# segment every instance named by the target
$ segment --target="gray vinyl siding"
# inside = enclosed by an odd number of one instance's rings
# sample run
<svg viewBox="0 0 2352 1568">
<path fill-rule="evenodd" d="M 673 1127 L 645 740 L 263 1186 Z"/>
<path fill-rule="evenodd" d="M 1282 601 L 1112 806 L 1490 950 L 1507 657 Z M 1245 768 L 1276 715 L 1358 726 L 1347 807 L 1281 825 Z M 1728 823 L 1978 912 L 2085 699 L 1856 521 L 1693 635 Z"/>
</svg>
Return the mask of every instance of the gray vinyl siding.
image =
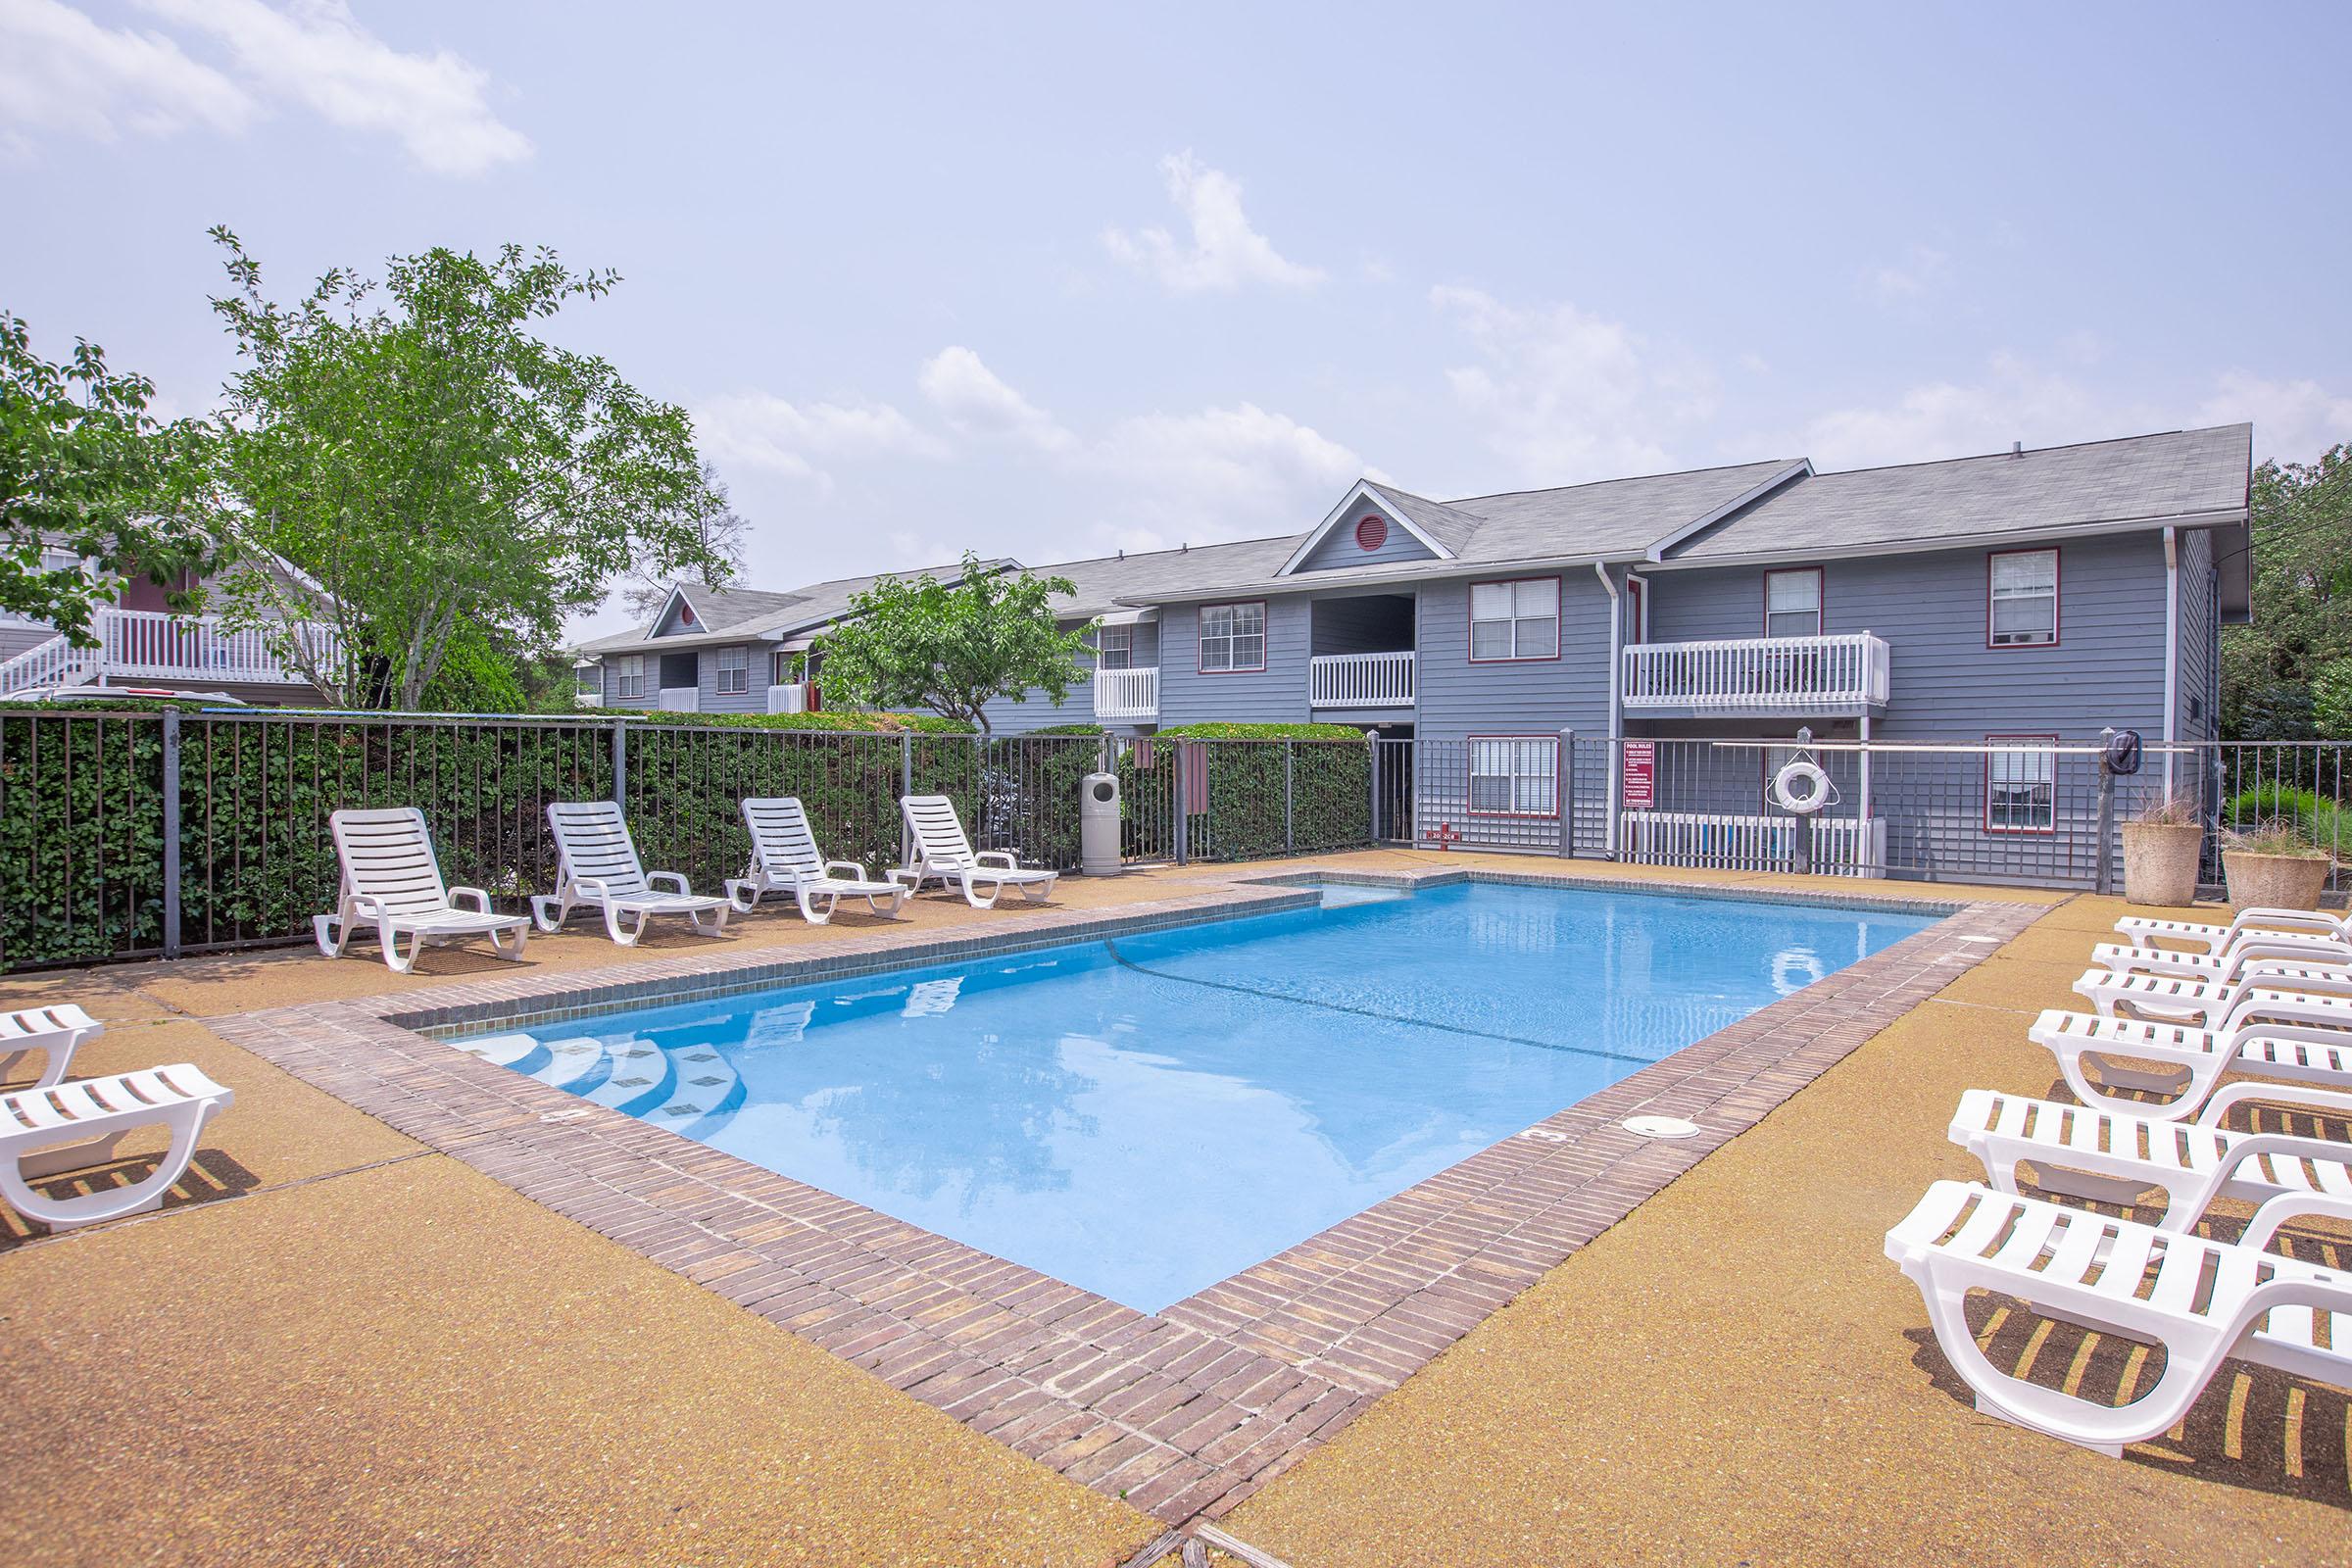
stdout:
<svg viewBox="0 0 2352 1568">
<path fill-rule="evenodd" d="M 2202 530 L 2183 532 L 2179 539 L 2180 677 L 2177 694 L 2178 737 L 2184 742 L 2210 741 L 2219 737 L 2214 686 L 2218 676 L 2219 631 L 2212 533 Z"/>
<path fill-rule="evenodd" d="M 1610 600 L 1592 571 L 1561 573 L 1561 656 L 1558 660 L 1473 663 L 1469 658 L 1469 582 L 1449 581 L 1422 585 L 1419 595 L 1416 736 L 1426 739 L 1457 740 L 1470 735 L 1544 734 L 1565 727 L 1606 735 L 1608 726 Z"/>
<path fill-rule="evenodd" d="M 770 658 L 771 644 L 736 644 L 746 650 L 748 664 L 746 693 L 722 694 L 718 691 L 718 647 L 700 649 L 698 661 L 698 710 L 704 712 L 764 712 L 766 708 L 766 689 L 771 671 Z"/>
<path fill-rule="evenodd" d="M 1096 724 L 1091 684 L 1083 679 L 1069 688 L 1061 705 L 1052 704 L 1042 689 L 1032 689 L 1021 703 L 1005 698 L 992 700 L 984 709 L 994 735 L 1018 735 L 1069 724 Z M 1150 667 L 1157 662 L 1159 648 L 1158 626 L 1153 623 L 1138 623 L 1129 628 L 1132 633 L 1131 667 Z M 1136 733 L 1137 726 L 1124 720 L 1102 725 L 1118 734 Z M 1080 663 L 1091 672 L 1093 665 L 1092 646 L 1099 631 L 1089 635 L 1090 650 L 1080 656 Z"/>
<path fill-rule="evenodd" d="M 42 624 L 33 623 L 0 622 L 0 662 L 15 657 L 51 640 L 58 635 L 54 629 Z"/>
<path fill-rule="evenodd" d="M 1163 610 L 1160 627 L 1162 726 L 1207 721 L 1253 722 L 1300 722 L 1308 719 L 1307 667 L 1310 613 L 1307 600 L 1294 596 L 1266 599 L 1267 658 L 1264 671 L 1204 673 L 1198 670 L 1198 606 L 1173 606 Z"/>
<path fill-rule="evenodd" d="M 617 663 L 619 656 L 606 655 L 600 667 L 604 684 L 603 706 L 610 709 L 636 710 L 652 710 L 658 701 L 658 661 L 652 656 L 646 656 L 644 689 L 643 696 L 625 697 L 619 696 Z"/>
<path fill-rule="evenodd" d="M 2164 686 L 2164 569 L 2160 536 L 2150 533 L 2061 542 L 2059 548 L 2060 640 L 2054 647 L 1987 648 L 1987 553 L 1982 549 L 1825 561 L 1823 610 L 1825 633 L 1874 632 L 1890 644 L 1889 704 L 1874 727 L 1877 738 L 1978 737 L 1990 733 L 2054 733 L 2082 739 L 2110 724 L 2161 735 Z M 1762 632 L 1763 567 L 1656 571 L 1650 576 L 1649 636 L 1653 643 L 1757 637 Z"/>
<path fill-rule="evenodd" d="M 1302 572 L 1434 559 L 1434 554 L 1402 526 L 1383 516 L 1388 526 L 1387 536 L 1379 550 L 1366 552 L 1358 544 L 1354 535 L 1357 522 L 1366 514 L 1377 514 L 1372 508 L 1349 515 L 1301 562 L 1298 571 Z"/>
</svg>

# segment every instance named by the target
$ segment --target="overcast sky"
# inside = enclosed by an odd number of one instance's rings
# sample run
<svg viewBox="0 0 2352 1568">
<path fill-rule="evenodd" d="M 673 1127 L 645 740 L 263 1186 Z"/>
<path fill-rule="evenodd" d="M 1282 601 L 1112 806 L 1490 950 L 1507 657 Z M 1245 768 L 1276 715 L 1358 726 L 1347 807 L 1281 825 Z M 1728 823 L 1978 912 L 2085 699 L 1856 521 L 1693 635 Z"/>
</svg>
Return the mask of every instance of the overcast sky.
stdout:
<svg viewBox="0 0 2352 1568">
<path fill-rule="evenodd" d="M 329 266 L 515 239 L 625 276 L 617 294 L 561 318 L 556 335 L 608 356 L 641 388 L 684 404 L 754 530 L 753 586 L 951 561 L 963 547 L 1038 562 L 1305 528 L 1361 473 L 1438 498 L 1777 456 L 1838 468 L 2251 418 L 2259 455 L 2305 459 L 2352 432 L 2352 232 L 2341 97 L 2352 6 L 2108 5 L 1465 7 L 673 5 L 505 0 L 0 0 L 0 296 L 54 357 L 81 334 L 157 380 L 173 412 L 209 410 L 230 357 L 204 300 L 222 287 L 207 225 L 236 228 L 282 298 Z"/>
</svg>

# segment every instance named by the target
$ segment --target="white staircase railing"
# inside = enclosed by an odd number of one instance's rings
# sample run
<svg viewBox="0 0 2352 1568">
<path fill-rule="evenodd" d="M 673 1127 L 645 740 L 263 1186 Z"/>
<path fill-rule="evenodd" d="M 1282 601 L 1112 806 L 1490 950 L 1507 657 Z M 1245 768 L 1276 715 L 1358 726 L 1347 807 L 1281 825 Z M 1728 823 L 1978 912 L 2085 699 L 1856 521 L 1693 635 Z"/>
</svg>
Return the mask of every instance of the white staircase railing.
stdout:
<svg viewBox="0 0 2352 1568">
<path fill-rule="evenodd" d="M 92 651 L 74 649 L 62 633 L 0 662 L 0 697 L 11 696 L 24 691 L 66 684 L 79 678 Z"/>
<path fill-rule="evenodd" d="M 1832 706 L 1886 704 L 1889 690 L 1888 644 L 1869 632 L 1821 636 L 1636 644 L 1624 649 L 1624 707 L 1629 710 L 1667 709 L 1800 712 Z"/>
<path fill-rule="evenodd" d="M 1097 718 L 1139 720 L 1156 719 L 1159 710 L 1159 669 L 1155 666 L 1123 668 L 1097 668 L 1093 678 L 1093 708 Z"/>
<path fill-rule="evenodd" d="M 1313 657 L 1310 661 L 1310 708 L 1368 708 L 1412 707 L 1415 702 L 1415 655 L 1409 651 Z"/>
</svg>

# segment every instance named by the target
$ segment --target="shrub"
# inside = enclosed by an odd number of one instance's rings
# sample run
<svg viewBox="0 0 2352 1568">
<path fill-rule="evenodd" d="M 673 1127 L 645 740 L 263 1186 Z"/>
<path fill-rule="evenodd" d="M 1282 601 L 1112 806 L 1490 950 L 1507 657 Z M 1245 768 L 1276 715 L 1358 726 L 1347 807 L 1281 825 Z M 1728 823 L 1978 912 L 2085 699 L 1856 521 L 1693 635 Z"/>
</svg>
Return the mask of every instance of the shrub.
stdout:
<svg viewBox="0 0 2352 1568">
<path fill-rule="evenodd" d="M 2225 836 L 2224 846 L 2226 851 L 2244 854 L 2285 857 L 2310 859 L 2328 859 L 2332 858 L 2328 851 L 2315 844 L 2301 827 L 2289 819 L 2279 818 L 2258 824 L 2245 830 L 2230 832 Z"/>
<path fill-rule="evenodd" d="M 1185 739 L 1349 741 L 1363 744 L 1363 731 L 1348 725 L 1329 723 L 1248 723 L 1217 721 L 1203 721 L 1165 728 L 1158 732 L 1158 738 Z"/>
<path fill-rule="evenodd" d="M 2333 850 L 2352 846 L 2352 812 L 2339 803 L 2309 790 L 2274 783 L 2269 783 L 2240 792 L 2225 806 L 2224 826 L 2242 830 L 2276 822 L 2291 825 L 2313 843 Z"/>
</svg>

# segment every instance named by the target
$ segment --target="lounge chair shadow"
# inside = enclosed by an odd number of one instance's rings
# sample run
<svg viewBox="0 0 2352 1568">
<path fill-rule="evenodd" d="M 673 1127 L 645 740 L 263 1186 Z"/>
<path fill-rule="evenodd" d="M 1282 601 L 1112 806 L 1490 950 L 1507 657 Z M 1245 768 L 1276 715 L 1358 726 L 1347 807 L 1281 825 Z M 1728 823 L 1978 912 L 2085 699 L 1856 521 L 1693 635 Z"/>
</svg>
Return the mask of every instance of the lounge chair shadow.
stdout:
<svg viewBox="0 0 2352 1568">
<path fill-rule="evenodd" d="M 245 1194 L 259 1187 L 261 1179 L 230 1155 L 217 1149 L 199 1149 L 179 1180 L 168 1191 L 161 1208 L 171 1210 Z M 129 1187 L 153 1173 L 161 1160 L 161 1152 L 124 1157 L 99 1166 L 39 1179 L 30 1184 L 36 1192 L 61 1200 Z M 46 1226 L 0 1207 L 0 1255 L 53 1234 Z"/>
<path fill-rule="evenodd" d="M 2126 1460 L 2213 1482 L 2316 1501 L 2352 1512 L 2352 1394 L 2233 1359 L 2211 1382 L 2180 1425 L 2161 1439 L 2126 1447 Z M 2166 1362 L 2163 1348 L 2039 1315 L 2022 1301 L 1978 1292 L 1968 1302 L 1968 1322 L 1988 1359 L 2007 1373 L 2102 1403 L 2123 1404 L 2155 1387 Z M 1904 1331 L 1914 1347 L 1913 1360 L 1937 1390 L 1973 1408 L 1976 1396 L 1942 1353 L 1932 1329 L 1924 1325 Z M 2278 1239 L 2285 1253 L 2339 1268 L 2352 1248 L 2342 1237 L 2290 1229 Z M 2244 1215 L 2216 1215 L 2196 1227 L 2199 1235 L 2228 1243 L 2243 1233 Z M 2113 1215 L 2153 1222 L 2162 1211 L 2060 1200 Z M 2054 1198 L 2021 1181 L 2021 1194 Z"/>
</svg>

